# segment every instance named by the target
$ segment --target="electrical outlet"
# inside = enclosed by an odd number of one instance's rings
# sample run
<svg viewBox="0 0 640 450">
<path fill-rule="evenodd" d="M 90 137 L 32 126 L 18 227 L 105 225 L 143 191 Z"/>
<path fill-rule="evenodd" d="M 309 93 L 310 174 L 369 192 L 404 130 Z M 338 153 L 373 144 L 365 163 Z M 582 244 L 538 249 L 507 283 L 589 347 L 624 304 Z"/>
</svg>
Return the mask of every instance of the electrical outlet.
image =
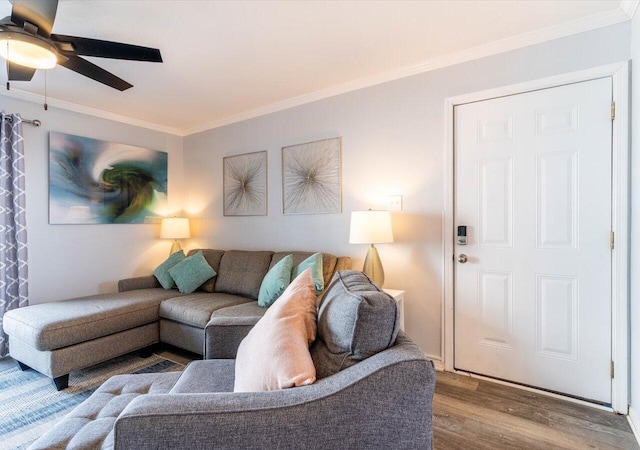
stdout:
<svg viewBox="0 0 640 450">
<path fill-rule="evenodd" d="M 402 195 L 390 195 L 385 197 L 385 209 L 389 211 L 402 211 Z"/>
</svg>

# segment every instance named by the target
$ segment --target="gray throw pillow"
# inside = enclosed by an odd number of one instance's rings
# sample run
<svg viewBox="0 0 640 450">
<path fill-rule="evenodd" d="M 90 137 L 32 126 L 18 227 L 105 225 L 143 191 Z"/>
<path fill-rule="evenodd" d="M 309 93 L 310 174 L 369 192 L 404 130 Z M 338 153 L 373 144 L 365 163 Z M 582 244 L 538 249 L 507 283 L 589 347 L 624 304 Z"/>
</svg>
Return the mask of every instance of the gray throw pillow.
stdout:
<svg viewBox="0 0 640 450">
<path fill-rule="evenodd" d="M 318 312 L 318 327 L 317 338 L 310 351 L 316 367 L 318 379 L 331 375 L 394 345 L 400 326 L 400 313 L 395 300 L 379 288 L 364 273 L 354 270 L 337 271 L 326 291 Z"/>
</svg>

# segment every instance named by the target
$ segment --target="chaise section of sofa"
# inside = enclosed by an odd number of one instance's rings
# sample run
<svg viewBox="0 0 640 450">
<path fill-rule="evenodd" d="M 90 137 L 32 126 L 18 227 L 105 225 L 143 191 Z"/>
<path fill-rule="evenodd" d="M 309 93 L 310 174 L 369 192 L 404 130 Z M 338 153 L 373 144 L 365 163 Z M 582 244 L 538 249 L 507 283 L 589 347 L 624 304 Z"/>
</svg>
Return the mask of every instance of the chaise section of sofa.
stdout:
<svg viewBox="0 0 640 450">
<path fill-rule="evenodd" d="M 105 294 L 56 302 L 40 304 L 8 311 L 3 318 L 4 331 L 10 336 L 10 355 L 24 367 L 31 367 L 52 378 L 59 389 L 66 387 L 69 373 L 159 342 L 158 317 L 161 302 L 176 295 L 172 292 L 153 288 L 121 293 Z"/>
</svg>

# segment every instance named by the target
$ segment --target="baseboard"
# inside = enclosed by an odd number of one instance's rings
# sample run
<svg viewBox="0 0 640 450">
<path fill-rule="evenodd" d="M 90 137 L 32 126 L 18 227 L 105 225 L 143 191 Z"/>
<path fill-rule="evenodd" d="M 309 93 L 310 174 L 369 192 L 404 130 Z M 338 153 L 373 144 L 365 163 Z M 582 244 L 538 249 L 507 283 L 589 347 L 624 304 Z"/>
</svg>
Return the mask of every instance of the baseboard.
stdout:
<svg viewBox="0 0 640 450">
<path fill-rule="evenodd" d="M 628 421 L 636 439 L 640 445 L 640 412 L 631 406 L 628 413 L 627 418 Z"/>
</svg>

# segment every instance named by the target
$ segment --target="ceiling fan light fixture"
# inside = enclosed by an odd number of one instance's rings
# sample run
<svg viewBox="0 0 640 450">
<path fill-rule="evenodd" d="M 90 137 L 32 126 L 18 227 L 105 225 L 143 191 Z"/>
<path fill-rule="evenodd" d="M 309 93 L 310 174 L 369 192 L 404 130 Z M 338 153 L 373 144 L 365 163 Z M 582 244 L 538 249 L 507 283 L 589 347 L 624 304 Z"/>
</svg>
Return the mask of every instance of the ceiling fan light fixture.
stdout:
<svg viewBox="0 0 640 450">
<path fill-rule="evenodd" d="M 57 52 L 54 46 L 43 40 L 31 35 L 20 33 L 3 31 L 0 35 L 0 56 L 14 63 L 19 65 L 36 69 L 50 69 L 55 67 L 57 63 Z"/>
</svg>

